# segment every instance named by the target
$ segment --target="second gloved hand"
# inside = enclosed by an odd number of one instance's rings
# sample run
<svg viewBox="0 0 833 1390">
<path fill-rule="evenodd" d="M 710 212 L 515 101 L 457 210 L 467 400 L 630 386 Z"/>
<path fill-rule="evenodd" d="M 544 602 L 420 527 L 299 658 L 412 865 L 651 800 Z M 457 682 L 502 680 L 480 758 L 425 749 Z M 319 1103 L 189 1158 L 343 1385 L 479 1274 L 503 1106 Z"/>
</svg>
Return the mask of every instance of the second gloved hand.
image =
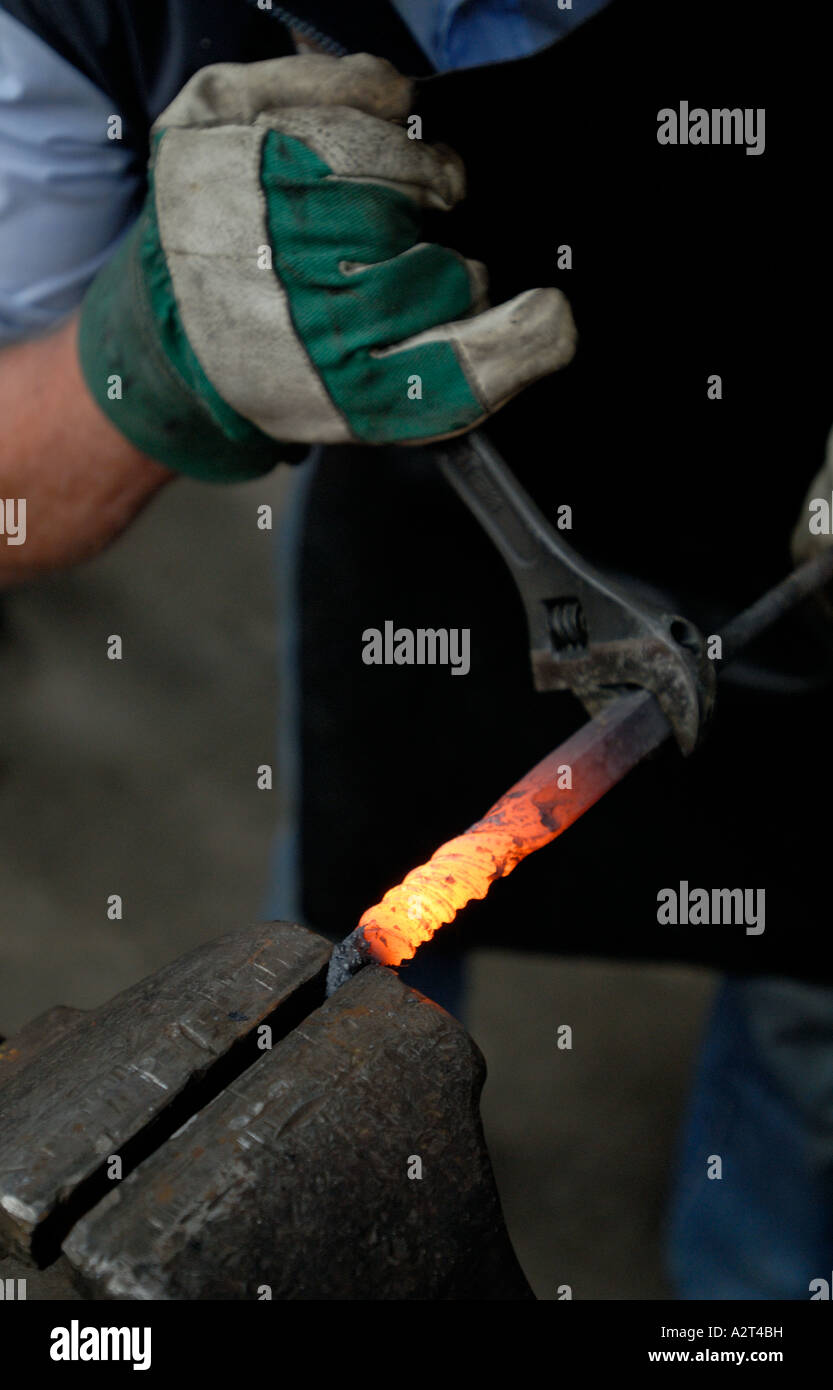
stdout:
<svg viewBox="0 0 833 1390">
<path fill-rule="evenodd" d="M 833 508 L 833 430 L 828 436 L 824 463 L 807 490 L 802 509 L 791 536 L 791 551 L 794 562 L 798 564 L 815 558 L 833 545 L 833 527 L 831 523 Z M 833 586 L 829 585 L 815 596 L 816 607 L 828 621 L 833 620 Z"/>
<path fill-rule="evenodd" d="M 450 209 L 464 194 L 464 172 L 456 154 L 409 138 L 404 124 L 412 108 L 412 85 L 383 60 L 364 55 L 345 58 L 305 55 L 246 65 L 219 65 L 198 71 L 154 125 L 149 194 L 137 224 L 88 292 L 81 316 L 80 352 L 86 382 L 106 415 L 137 447 L 169 467 L 207 479 L 235 480 L 258 475 L 310 443 L 424 442 L 461 432 L 487 417 L 520 390 L 570 360 L 576 339 L 569 304 L 556 288 L 530 290 L 502 306 L 488 308 L 485 268 L 447 248 L 418 242 L 422 208 Z"/>
</svg>

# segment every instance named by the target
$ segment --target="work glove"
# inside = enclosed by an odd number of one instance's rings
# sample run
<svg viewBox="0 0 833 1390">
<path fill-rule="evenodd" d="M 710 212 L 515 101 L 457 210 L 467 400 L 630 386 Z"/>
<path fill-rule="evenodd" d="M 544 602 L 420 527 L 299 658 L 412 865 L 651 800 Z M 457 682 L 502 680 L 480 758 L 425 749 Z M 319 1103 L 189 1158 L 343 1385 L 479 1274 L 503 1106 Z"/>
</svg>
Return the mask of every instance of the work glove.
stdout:
<svg viewBox="0 0 833 1390">
<path fill-rule="evenodd" d="M 80 358 L 87 385 L 108 417 L 138 448 L 170 468 L 207 479 L 234 481 L 262 474 L 281 460 L 301 458 L 310 443 L 419 443 L 454 435 L 486 418 L 525 386 L 566 363 L 573 354 L 575 333 L 568 302 L 556 288 L 533 289 L 496 308 L 487 308 L 485 268 L 451 250 L 418 241 L 422 209 L 450 210 L 464 195 L 464 170 L 454 152 L 410 138 L 404 125 L 412 109 L 413 85 L 381 58 L 299 55 L 245 65 L 223 64 L 201 69 L 153 124 L 148 197 L 136 225 L 88 291 L 81 312 Z"/>
<path fill-rule="evenodd" d="M 824 463 L 810 484 L 798 519 L 791 535 L 791 551 L 794 562 L 798 564 L 815 557 L 833 544 L 833 431 L 828 436 Z M 817 608 L 827 618 L 833 621 L 833 586 L 828 585 L 815 596 Z M 813 506 L 816 501 L 823 501 L 827 507 Z"/>
<path fill-rule="evenodd" d="M 833 430 L 827 440 L 825 461 L 809 486 L 802 509 L 793 531 L 791 539 L 792 557 L 797 564 L 815 557 L 833 543 L 831 509 L 833 505 Z M 824 509 L 810 505 L 818 499 L 825 501 L 827 509 L 826 516 Z"/>
</svg>

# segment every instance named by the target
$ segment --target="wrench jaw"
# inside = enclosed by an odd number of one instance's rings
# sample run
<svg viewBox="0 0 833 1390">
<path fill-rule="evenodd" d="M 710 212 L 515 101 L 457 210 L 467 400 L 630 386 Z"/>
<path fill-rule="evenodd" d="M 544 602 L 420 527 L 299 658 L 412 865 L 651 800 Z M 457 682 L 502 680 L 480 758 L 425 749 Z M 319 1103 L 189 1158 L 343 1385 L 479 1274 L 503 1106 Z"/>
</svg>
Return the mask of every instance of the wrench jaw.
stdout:
<svg viewBox="0 0 833 1390">
<path fill-rule="evenodd" d="M 714 662 L 708 657 L 703 633 L 689 620 L 672 614 L 663 618 L 669 636 L 662 641 L 665 654 L 657 653 L 654 684 L 647 686 L 655 695 L 668 719 L 683 756 L 688 756 L 698 748 L 707 734 L 714 711 L 717 688 L 717 672 Z"/>
<path fill-rule="evenodd" d="M 607 705 L 631 688 L 649 689 L 661 706 L 683 755 L 688 756 L 699 746 L 713 713 L 716 685 L 716 671 L 706 655 L 704 637 L 687 619 L 662 614 L 649 624 L 650 630 L 641 636 L 607 641 L 594 646 L 564 648 L 533 646 L 531 656 L 534 685 L 541 692 L 569 690 L 581 701 L 591 718 L 599 714 Z"/>
</svg>

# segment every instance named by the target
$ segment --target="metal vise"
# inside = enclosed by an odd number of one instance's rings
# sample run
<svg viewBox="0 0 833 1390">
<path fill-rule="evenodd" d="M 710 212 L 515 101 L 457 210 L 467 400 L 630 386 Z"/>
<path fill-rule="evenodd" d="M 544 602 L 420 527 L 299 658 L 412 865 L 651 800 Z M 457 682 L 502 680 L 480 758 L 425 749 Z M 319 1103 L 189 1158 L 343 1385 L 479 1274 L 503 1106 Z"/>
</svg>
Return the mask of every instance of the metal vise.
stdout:
<svg viewBox="0 0 833 1390">
<path fill-rule="evenodd" d="M 92 1011 L 52 1009 L 0 1046 L 0 1251 L 39 1269 L 64 1265 L 84 1298 L 145 1300 L 526 1299 L 533 1297 L 506 1232 L 478 1113 L 486 1065 L 462 1025 L 386 970 L 371 964 L 325 1002 L 323 985 L 331 948 L 326 940 L 298 926 L 279 922 L 234 932 L 190 953 Z"/>
</svg>

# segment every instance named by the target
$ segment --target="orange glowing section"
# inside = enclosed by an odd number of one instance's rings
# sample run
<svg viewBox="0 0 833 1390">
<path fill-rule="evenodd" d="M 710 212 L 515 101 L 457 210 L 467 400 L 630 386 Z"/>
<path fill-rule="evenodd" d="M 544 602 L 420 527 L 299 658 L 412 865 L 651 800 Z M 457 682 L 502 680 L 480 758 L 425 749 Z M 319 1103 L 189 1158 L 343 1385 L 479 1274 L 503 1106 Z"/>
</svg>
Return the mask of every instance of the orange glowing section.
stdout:
<svg viewBox="0 0 833 1390">
<path fill-rule="evenodd" d="M 672 730 L 657 701 L 645 690 L 620 695 L 532 769 L 501 798 L 484 817 L 463 834 L 442 845 L 427 863 L 413 870 L 360 918 L 360 922 L 341 947 L 351 946 L 354 959 L 346 965 L 347 977 L 369 957 L 381 964 L 394 967 L 407 960 L 468 902 L 485 897 L 494 881 L 508 875 L 525 857 L 553 841 L 670 736 Z M 342 982 L 336 973 L 334 988 Z"/>
<path fill-rule="evenodd" d="M 463 834 L 441 845 L 428 862 L 410 871 L 401 883 L 387 892 L 380 903 L 368 909 L 361 918 L 358 927 L 375 961 L 393 967 L 413 957 L 418 947 L 431 938 L 441 925 L 450 922 L 469 901 L 485 898 L 493 882 L 508 875 L 527 855 L 549 843 L 578 816 L 588 803 L 585 798 L 577 798 L 572 788 L 571 768 L 563 763 L 563 750 L 543 760 L 492 807 L 488 814 Z"/>
</svg>

